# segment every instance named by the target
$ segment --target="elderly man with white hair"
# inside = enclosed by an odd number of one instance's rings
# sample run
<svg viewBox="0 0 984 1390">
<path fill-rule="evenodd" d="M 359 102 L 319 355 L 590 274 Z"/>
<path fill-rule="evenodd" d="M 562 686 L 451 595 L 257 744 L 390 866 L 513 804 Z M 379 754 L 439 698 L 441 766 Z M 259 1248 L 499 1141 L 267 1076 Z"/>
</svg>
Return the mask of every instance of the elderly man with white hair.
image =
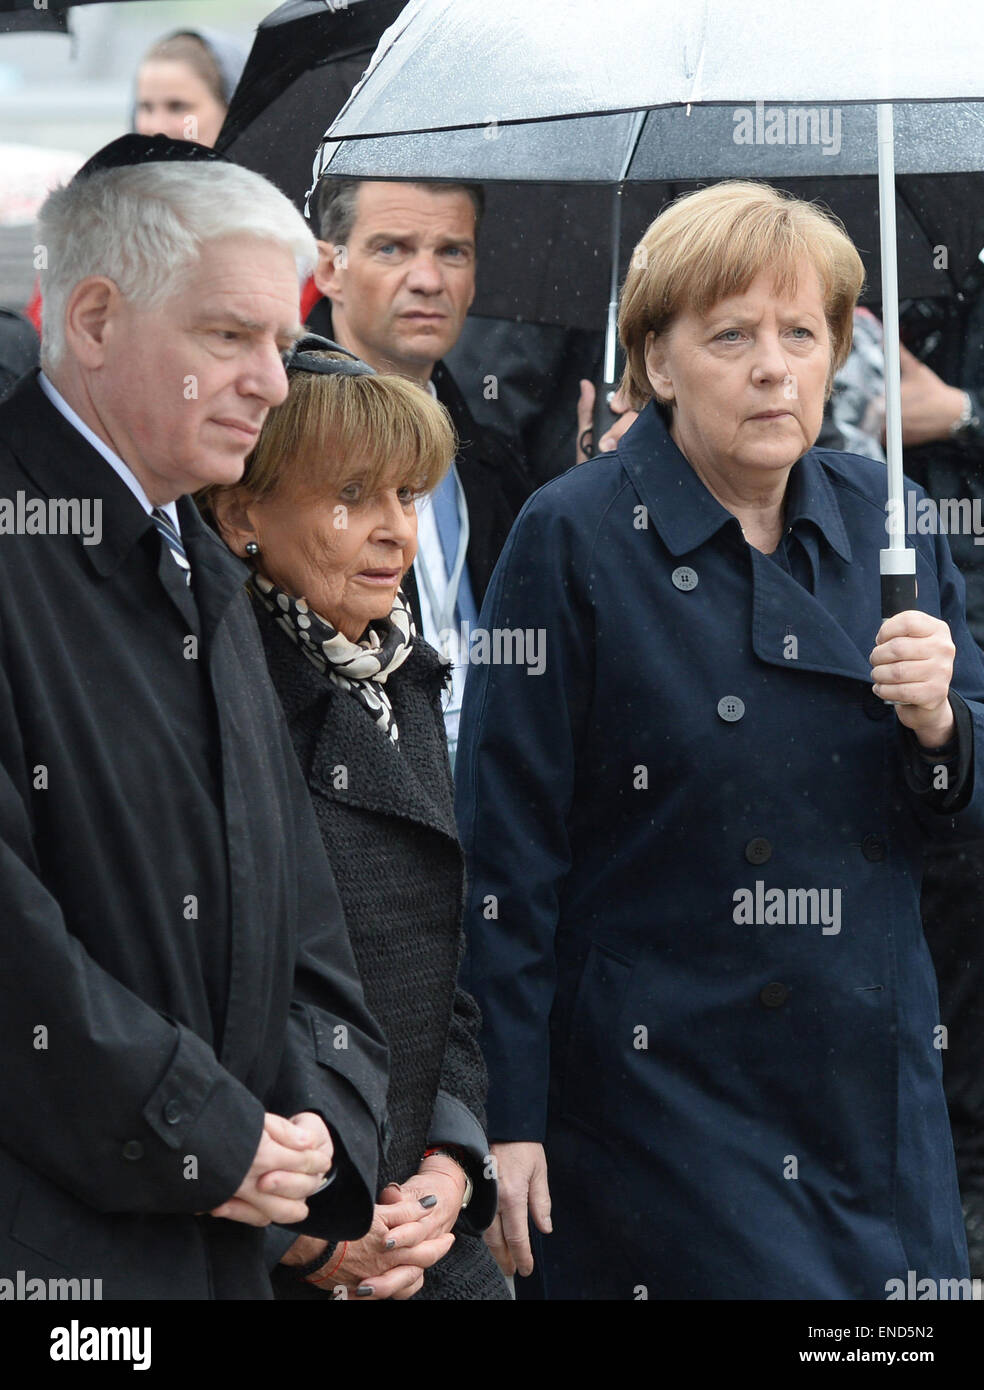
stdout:
<svg viewBox="0 0 984 1390">
<path fill-rule="evenodd" d="M 47 258 L 42 371 L 25 377 L 0 408 L 0 894 L 3 904 L 0 1022 L 5 1076 L 0 1111 L 0 1274 L 45 1297 L 77 1280 L 100 1280 L 102 1298 L 271 1298 L 265 1226 L 281 1224 L 280 1248 L 304 1232 L 333 1242 L 361 1236 L 370 1226 L 386 1085 L 386 1046 L 364 1002 L 334 884 L 243 590 L 244 569 L 203 525 L 188 494 L 207 484 L 235 482 L 268 411 L 287 395 L 281 355 L 299 332 L 299 280 L 314 256 L 313 238 L 291 204 L 266 181 L 189 142 L 129 135 L 104 149 L 42 208 L 39 241 Z"/>
</svg>

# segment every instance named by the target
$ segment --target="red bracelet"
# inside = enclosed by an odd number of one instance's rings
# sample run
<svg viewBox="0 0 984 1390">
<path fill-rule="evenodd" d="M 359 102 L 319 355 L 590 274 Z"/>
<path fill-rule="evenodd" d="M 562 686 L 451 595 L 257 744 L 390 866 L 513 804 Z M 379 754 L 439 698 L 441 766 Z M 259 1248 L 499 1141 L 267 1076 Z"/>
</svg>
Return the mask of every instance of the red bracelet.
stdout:
<svg viewBox="0 0 984 1390">
<path fill-rule="evenodd" d="M 329 1280 L 340 1267 L 344 1260 L 347 1251 L 348 1241 L 341 1242 L 341 1253 L 329 1269 L 321 1273 L 306 1276 L 306 1282 L 310 1282 L 318 1287 L 325 1281 Z"/>
<path fill-rule="evenodd" d="M 459 1166 L 464 1166 L 456 1156 L 460 1151 L 458 1146 L 450 1144 L 444 1145 L 436 1145 L 425 1150 L 423 1156 L 425 1158 L 429 1156 L 442 1155 L 452 1156 L 456 1162 L 459 1162 Z"/>
</svg>

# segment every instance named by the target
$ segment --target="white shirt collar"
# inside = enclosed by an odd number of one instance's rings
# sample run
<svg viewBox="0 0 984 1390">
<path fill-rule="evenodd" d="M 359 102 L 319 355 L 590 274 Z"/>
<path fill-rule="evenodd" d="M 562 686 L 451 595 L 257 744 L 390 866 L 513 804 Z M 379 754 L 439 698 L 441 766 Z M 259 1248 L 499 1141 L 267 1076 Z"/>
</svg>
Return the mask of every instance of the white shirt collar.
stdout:
<svg viewBox="0 0 984 1390">
<path fill-rule="evenodd" d="M 139 481 L 125 462 L 101 439 L 91 429 L 65 399 L 42 370 L 38 376 L 39 385 L 52 404 L 59 412 L 107 462 L 126 485 L 148 515 L 152 514 L 153 506 Z M 175 501 L 162 506 L 180 535 L 180 528 Z"/>
</svg>

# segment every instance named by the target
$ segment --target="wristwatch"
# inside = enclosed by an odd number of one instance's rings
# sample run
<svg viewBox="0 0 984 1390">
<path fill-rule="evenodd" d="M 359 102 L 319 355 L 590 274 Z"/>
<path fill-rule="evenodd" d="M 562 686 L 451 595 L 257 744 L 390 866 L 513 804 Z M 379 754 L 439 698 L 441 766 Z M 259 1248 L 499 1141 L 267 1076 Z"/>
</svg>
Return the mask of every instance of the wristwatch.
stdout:
<svg viewBox="0 0 984 1390">
<path fill-rule="evenodd" d="M 460 1206 L 460 1210 L 466 1210 L 472 1198 L 474 1190 L 473 1182 L 459 1155 L 448 1148 L 439 1146 L 429 1148 L 425 1152 L 424 1157 L 439 1155 L 447 1156 L 459 1166 L 464 1174 L 466 1181 L 465 1191 Z"/>
</svg>

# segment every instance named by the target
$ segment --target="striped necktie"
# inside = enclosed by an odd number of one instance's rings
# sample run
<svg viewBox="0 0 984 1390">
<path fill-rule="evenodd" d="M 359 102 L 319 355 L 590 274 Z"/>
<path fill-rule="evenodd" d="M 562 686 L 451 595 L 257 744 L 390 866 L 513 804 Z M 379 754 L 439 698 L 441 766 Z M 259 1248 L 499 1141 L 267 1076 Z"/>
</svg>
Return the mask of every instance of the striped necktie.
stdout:
<svg viewBox="0 0 984 1390">
<path fill-rule="evenodd" d="M 156 526 L 175 562 L 184 574 L 186 584 L 190 587 L 191 583 L 191 571 L 186 552 L 179 533 L 171 519 L 163 509 L 155 507 L 151 513 Z"/>
</svg>

